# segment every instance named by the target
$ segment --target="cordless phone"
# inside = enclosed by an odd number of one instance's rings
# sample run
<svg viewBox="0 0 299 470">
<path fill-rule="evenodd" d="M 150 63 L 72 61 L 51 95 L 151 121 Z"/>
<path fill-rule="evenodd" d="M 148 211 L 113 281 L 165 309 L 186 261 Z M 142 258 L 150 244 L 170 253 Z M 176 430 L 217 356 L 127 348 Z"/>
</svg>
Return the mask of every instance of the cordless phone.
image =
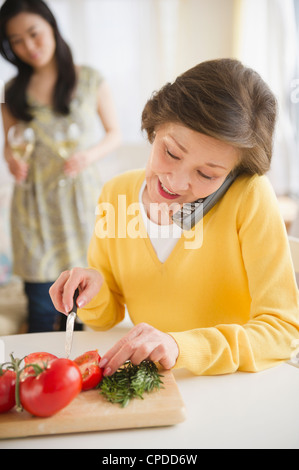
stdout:
<svg viewBox="0 0 299 470">
<path fill-rule="evenodd" d="M 238 175 L 230 173 L 225 180 L 218 190 L 213 193 L 205 198 L 196 201 L 191 203 L 184 204 L 182 208 L 172 216 L 173 221 L 178 225 L 184 230 L 189 230 L 193 228 L 215 205 L 219 201 L 229 188 L 234 181 Z"/>
</svg>

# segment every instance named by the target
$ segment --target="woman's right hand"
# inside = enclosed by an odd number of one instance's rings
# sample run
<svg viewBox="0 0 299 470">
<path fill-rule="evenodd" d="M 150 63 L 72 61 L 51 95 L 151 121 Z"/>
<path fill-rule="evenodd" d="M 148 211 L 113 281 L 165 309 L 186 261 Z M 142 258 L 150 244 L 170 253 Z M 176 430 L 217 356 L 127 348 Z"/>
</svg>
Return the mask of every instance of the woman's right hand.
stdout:
<svg viewBox="0 0 299 470">
<path fill-rule="evenodd" d="M 27 177 L 29 167 L 28 163 L 16 160 L 12 155 L 11 157 L 7 159 L 7 161 L 10 173 L 14 176 L 15 180 L 19 183 L 21 183 L 25 181 Z"/>
<path fill-rule="evenodd" d="M 94 296 L 98 293 L 102 286 L 103 282 L 103 278 L 101 274 L 94 269 L 84 268 L 75 268 L 68 271 L 64 271 L 57 280 L 51 287 L 49 293 L 56 310 L 67 315 L 71 311 L 73 304 L 73 299 L 75 291 L 78 287 L 79 291 L 79 295 L 77 299 L 77 307 L 82 308 L 91 301 Z"/>
</svg>

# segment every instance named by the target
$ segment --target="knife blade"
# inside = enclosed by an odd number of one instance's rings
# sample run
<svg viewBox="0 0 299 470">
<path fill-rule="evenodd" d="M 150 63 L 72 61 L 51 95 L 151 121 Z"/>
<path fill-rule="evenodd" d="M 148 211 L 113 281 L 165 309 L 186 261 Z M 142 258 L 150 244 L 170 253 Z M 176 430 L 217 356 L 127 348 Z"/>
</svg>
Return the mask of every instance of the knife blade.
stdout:
<svg viewBox="0 0 299 470">
<path fill-rule="evenodd" d="M 75 290 L 73 301 L 73 307 L 69 313 L 67 318 L 66 327 L 65 351 L 66 358 L 69 358 L 71 352 L 73 337 L 74 327 L 77 314 L 77 304 L 76 302 L 79 294 L 79 290 L 77 289 Z"/>
</svg>

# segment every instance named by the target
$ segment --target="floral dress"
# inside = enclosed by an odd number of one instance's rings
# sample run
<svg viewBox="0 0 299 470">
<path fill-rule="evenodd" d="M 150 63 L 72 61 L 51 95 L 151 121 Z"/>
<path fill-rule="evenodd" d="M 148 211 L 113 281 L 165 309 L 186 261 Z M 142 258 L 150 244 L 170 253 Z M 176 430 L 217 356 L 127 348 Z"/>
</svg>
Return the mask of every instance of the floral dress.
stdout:
<svg viewBox="0 0 299 470">
<path fill-rule="evenodd" d="M 33 120 L 29 123 L 35 132 L 35 146 L 29 162 L 29 171 L 25 186 L 16 183 L 12 200 L 11 213 L 11 225 L 14 273 L 27 282 L 48 282 L 55 281 L 62 271 L 77 266 L 86 266 L 87 251 L 94 225 L 96 203 L 102 187 L 100 174 L 97 165 L 90 166 L 74 178 L 67 177 L 63 172 L 64 160 L 57 151 L 57 144 L 54 138 L 56 130 L 67 123 L 76 122 L 81 130 L 77 150 L 86 149 L 100 140 L 96 124 L 100 124 L 97 112 L 97 92 L 102 79 L 99 73 L 90 67 L 82 66 L 79 71 L 77 87 L 71 103 L 70 115 L 62 116 L 54 113 L 51 107 L 35 102 L 30 96 L 28 99 L 33 109 Z"/>
</svg>

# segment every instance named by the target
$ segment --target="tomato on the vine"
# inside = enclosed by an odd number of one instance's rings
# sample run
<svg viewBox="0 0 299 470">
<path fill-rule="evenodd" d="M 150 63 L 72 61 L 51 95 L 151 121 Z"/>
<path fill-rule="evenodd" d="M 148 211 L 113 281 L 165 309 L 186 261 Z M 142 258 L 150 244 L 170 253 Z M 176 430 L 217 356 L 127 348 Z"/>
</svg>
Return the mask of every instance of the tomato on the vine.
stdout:
<svg viewBox="0 0 299 470">
<path fill-rule="evenodd" d="M 98 366 L 101 358 L 96 349 L 85 353 L 78 357 L 73 361 L 69 359 L 58 358 L 54 355 L 46 352 L 38 352 L 29 354 L 23 359 L 16 359 L 11 353 L 11 361 L 0 366 L 0 413 L 8 411 L 15 406 L 17 411 L 24 409 L 34 416 L 45 417 L 51 416 L 65 407 L 79 394 L 81 390 L 89 390 L 95 388 L 103 378 L 103 370 Z M 2 369 L 5 365 L 7 369 Z"/>
<path fill-rule="evenodd" d="M 24 362 L 25 366 L 28 366 L 30 364 L 34 364 L 39 366 L 42 367 L 49 364 L 49 363 L 54 360 L 58 357 L 50 353 L 44 352 L 37 352 L 35 353 L 31 353 L 24 358 Z M 23 372 L 22 373 L 22 378 L 25 378 L 25 376 L 35 374 L 34 369 L 34 367 L 26 367 Z"/>
<path fill-rule="evenodd" d="M 74 361 L 78 366 L 81 372 L 82 376 L 82 390 L 85 391 L 95 388 L 99 383 L 102 379 L 103 375 L 103 370 L 99 367 L 99 363 L 101 359 L 100 355 L 99 355 L 97 350 L 92 350 L 94 351 L 89 351 L 78 357 Z"/>
<path fill-rule="evenodd" d="M 50 361 L 44 370 L 36 376 L 30 375 L 21 380 L 20 385 L 20 400 L 23 408 L 34 416 L 47 417 L 56 413 L 68 405 L 80 392 L 82 388 L 82 380 L 81 373 L 77 365 L 71 360 L 62 358 Z"/>
<path fill-rule="evenodd" d="M 15 398 L 16 373 L 11 370 L 4 370 L 0 368 L 0 413 L 6 412 L 12 409 L 16 405 Z"/>
</svg>

